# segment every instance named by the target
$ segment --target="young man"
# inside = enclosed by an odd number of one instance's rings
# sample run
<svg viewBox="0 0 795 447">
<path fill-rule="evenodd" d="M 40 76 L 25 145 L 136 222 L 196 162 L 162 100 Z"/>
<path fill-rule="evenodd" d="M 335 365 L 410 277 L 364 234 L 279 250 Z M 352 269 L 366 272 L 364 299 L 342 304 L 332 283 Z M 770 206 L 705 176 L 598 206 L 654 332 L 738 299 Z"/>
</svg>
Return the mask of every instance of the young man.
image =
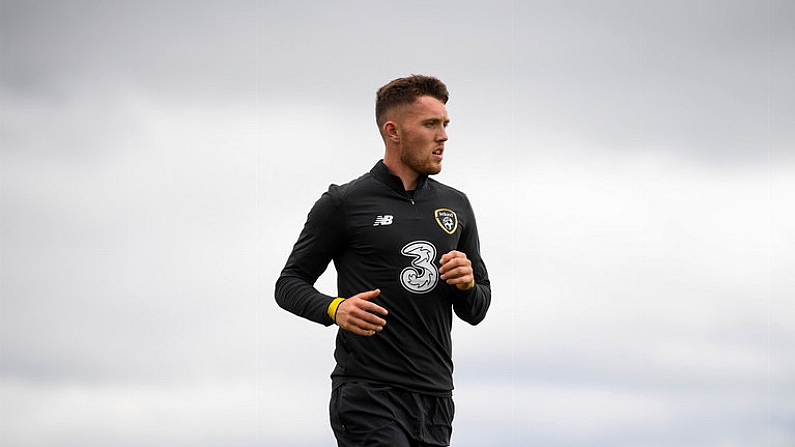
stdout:
<svg viewBox="0 0 795 447">
<path fill-rule="evenodd" d="M 397 447 L 449 445 L 453 416 L 452 312 L 474 326 L 483 320 L 491 302 L 491 290 L 486 268 L 481 257 L 475 217 L 466 195 L 428 177 L 441 171 L 449 120 L 445 106 L 449 96 L 445 85 L 435 77 L 413 76 L 394 80 L 377 91 L 376 120 L 385 145 L 385 155 L 370 172 L 342 186 L 333 185 L 316 202 L 276 284 L 275 298 L 282 308 L 323 325 L 339 325 L 335 354 L 337 365 L 332 373 L 331 424 L 340 446 L 370 446 Z M 332 260 L 338 273 L 338 297 L 325 295 L 314 288 L 314 283 Z"/>
</svg>

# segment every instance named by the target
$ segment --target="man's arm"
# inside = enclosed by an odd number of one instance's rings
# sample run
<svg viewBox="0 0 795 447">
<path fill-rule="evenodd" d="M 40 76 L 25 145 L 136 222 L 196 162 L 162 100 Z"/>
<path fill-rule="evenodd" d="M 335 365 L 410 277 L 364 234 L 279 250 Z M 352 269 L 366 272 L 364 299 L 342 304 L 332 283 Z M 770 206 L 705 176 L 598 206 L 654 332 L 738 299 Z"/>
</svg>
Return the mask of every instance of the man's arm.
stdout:
<svg viewBox="0 0 795 447">
<path fill-rule="evenodd" d="M 443 280 L 456 287 L 455 298 L 453 305 L 455 313 L 463 320 L 473 325 L 477 324 L 484 319 L 490 305 L 491 297 L 490 285 L 485 268 L 479 256 L 474 256 L 481 266 L 478 270 L 482 268 L 483 274 L 476 274 L 475 269 L 472 262 L 465 253 L 454 250 L 442 256 L 440 271 Z"/>
<path fill-rule="evenodd" d="M 328 308 L 335 298 L 320 292 L 314 287 L 315 282 L 341 248 L 344 238 L 344 222 L 340 202 L 333 197 L 334 186 L 315 203 L 308 216 L 303 229 L 276 283 L 275 290 L 275 298 L 279 306 L 297 315 L 327 326 L 334 323 L 328 312 Z"/>
<path fill-rule="evenodd" d="M 456 249 L 444 255 L 440 260 L 440 274 L 447 283 L 456 287 L 453 308 L 457 316 L 463 320 L 473 325 L 480 323 L 485 317 L 491 302 L 491 294 L 490 283 L 487 270 L 480 253 L 479 238 L 475 219 L 470 207 L 470 213 L 468 225 L 462 229 L 462 236 Z"/>
</svg>

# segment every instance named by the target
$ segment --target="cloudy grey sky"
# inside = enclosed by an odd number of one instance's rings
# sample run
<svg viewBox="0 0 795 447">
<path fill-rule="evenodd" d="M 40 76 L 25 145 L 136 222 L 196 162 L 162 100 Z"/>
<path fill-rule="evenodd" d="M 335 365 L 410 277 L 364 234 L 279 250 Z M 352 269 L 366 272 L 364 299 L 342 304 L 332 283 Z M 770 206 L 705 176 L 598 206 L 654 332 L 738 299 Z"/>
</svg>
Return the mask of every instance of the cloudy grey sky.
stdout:
<svg viewBox="0 0 795 447">
<path fill-rule="evenodd" d="M 342 183 L 368 170 L 384 151 L 373 118 L 374 90 L 393 78 L 414 73 L 437 75 L 451 88 L 449 141 L 441 180 L 468 193 L 478 215 L 483 249 L 493 283 L 494 303 L 481 326 L 454 325 L 457 405 L 454 446 L 782 447 L 795 445 L 795 46 L 795 3 L 788 1 L 406 1 L 4 1 L 0 1 L 0 373 L 0 443 L 4 446 L 333 446 L 327 411 L 334 332 L 280 310 L 272 299 L 273 284 L 312 204 L 330 183 Z M 334 295 L 334 271 L 330 268 L 317 287 Z"/>
</svg>

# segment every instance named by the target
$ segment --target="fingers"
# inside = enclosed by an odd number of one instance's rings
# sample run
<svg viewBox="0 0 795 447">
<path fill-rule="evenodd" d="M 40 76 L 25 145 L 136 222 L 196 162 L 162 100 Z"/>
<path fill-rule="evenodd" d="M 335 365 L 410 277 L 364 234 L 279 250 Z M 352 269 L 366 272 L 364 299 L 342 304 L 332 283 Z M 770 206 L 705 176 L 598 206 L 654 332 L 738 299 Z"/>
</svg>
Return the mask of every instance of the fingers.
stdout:
<svg viewBox="0 0 795 447">
<path fill-rule="evenodd" d="M 441 266 L 439 270 L 441 277 L 447 284 L 454 285 L 461 290 L 467 290 L 474 286 L 474 274 L 472 269 L 471 262 L 464 253 L 454 250 L 443 255 L 440 259 Z"/>
<path fill-rule="evenodd" d="M 376 297 L 380 294 L 380 289 L 377 289 L 369 291 L 363 292 L 353 296 L 345 301 L 352 300 L 357 303 L 356 306 L 360 309 L 364 310 L 368 312 L 372 312 L 383 315 L 387 315 L 387 310 L 382 307 L 370 302 L 370 300 Z"/>
<path fill-rule="evenodd" d="M 336 320 L 337 325 L 344 329 L 359 335 L 366 336 L 371 336 L 381 331 L 386 323 L 384 319 L 379 317 L 378 315 L 386 316 L 388 312 L 383 308 L 369 301 L 380 294 L 380 290 L 377 289 L 360 293 L 349 298 L 342 302 L 337 309 Z"/>
<path fill-rule="evenodd" d="M 440 259 L 441 266 L 439 270 L 441 274 L 445 274 L 450 270 L 455 268 L 459 266 L 467 266 L 471 269 L 471 261 L 467 258 L 466 254 L 455 250 L 445 253 Z"/>
</svg>

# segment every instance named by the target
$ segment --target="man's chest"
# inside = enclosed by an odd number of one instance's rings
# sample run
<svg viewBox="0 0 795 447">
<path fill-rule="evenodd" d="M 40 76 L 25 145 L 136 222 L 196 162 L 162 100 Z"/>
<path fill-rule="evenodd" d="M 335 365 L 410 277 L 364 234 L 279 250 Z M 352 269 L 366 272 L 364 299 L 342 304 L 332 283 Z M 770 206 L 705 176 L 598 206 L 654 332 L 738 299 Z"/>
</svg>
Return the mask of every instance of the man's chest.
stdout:
<svg viewBox="0 0 795 447">
<path fill-rule="evenodd" d="M 416 249 L 437 261 L 442 254 L 457 248 L 465 222 L 461 219 L 462 211 L 459 204 L 449 200 L 437 199 L 417 199 L 413 201 L 406 199 L 382 199 L 349 204 L 346 224 L 349 236 L 349 249 L 363 256 L 377 256 L 382 260 L 398 262 L 417 254 Z"/>
</svg>

